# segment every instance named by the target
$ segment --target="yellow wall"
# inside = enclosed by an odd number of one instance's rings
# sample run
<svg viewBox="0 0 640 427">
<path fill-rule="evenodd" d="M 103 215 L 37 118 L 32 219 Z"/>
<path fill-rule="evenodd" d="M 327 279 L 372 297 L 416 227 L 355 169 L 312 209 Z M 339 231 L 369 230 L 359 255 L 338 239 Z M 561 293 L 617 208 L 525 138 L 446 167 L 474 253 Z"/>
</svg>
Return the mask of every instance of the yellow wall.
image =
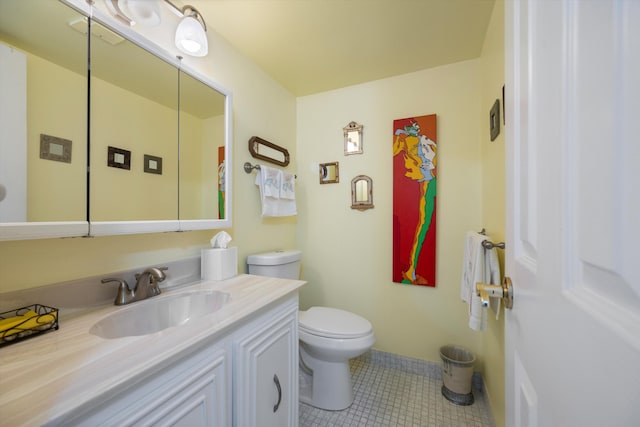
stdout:
<svg viewBox="0 0 640 427">
<path fill-rule="evenodd" d="M 86 75 L 80 75 L 31 54 L 27 54 L 27 116 L 28 132 L 27 136 L 28 188 L 28 221 L 83 221 L 86 217 L 86 129 L 87 93 Z M 40 159 L 40 133 L 72 141 L 72 150 L 71 163 Z"/>
<path fill-rule="evenodd" d="M 254 184 L 255 172 L 249 176 L 242 171 L 243 161 L 254 161 L 247 151 L 247 141 L 254 134 L 286 147 L 291 153 L 292 164 L 286 169 L 295 171 L 295 97 L 284 89 L 254 64 L 231 47 L 213 31 L 209 29 L 210 54 L 204 58 L 185 58 L 184 62 L 232 91 L 234 102 L 233 109 L 234 169 L 232 179 L 234 191 L 233 206 L 233 229 L 229 230 L 233 237 L 232 245 L 238 246 L 240 270 L 244 270 L 246 254 L 281 247 L 295 247 L 296 219 L 266 220 L 260 218 L 258 189 Z M 52 239 L 30 241 L 0 242 L 0 292 L 5 292 L 147 266 L 199 255 L 200 248 L 205 247 L 216 230 L 182 233 L 166 233 L 92 238 Z M 171 36 L 165 39 L 153 38 L 168 51 L 176 53 Z M 167 23 L 165 31 L 154 30 L 161 34 L 173 34 L 172 23 Z"/>
<path fill-rule="evenodd" d="M 304 254 L 302 277 L 310 282 L 301 292 L 302 309 L 314 305 L 326 305 L 346 309 L 371 320 L 377 339 L 375 349 L 438 362 L 440 346 L 452 343 L 466 346 L 482 359 L 480 334 L 467 327 L 467 306 L 459 299 L 464 236 L 467 230 L 479 230 L 482 226 L 480 142 L 480 62 L 472 60 L 305 97 L 298 98 L 298 191 L 301 207 L 297 240 Z M 434 113 L 438 115 L 437 284 L 435 288 L 396 284 L 391 281 L 392 257 L 392 167 L 393 120 Z M 361 212 L 350 208 L 352 178 L 360 174 L 372 177 L 374 209 Z M 352 120 L 364 125 L 364 154 L 343 156 L 343 129 Z M 317 163 L 339 161 L 340 183 L 319 185 Z"/>
<path fill-rule="evenodd" d="M 165 106 L 99 79 L 91 78 L 91 179 L 90 218 L 94 221 L 149 220 L 171 220 L 178 218 L 178 164 L 176 155 L 178 146 L 178 115 L 176 109 Z M 130 151 L 130 170 L 107 166 L 108 146 Z M 145 173 L 143 168 L 144 154 L 163 158 L 163 171 L 161 175 Z M 198 126 L 189 126 L 193 130 L 191 139 L 201 140 L 201 122 Z M 162 203 L 158 203 L 159 197 Z"/>
<path fill-rule="evenodd" d="M 504 141 L 505 131 L 502 119 L 502 87 L 504 83 L 504 1 L 496 1 L 489 27 L 486 35 L 480 60 L 482 96 L 481 109 L 482 124 L 481 133 L 482 183 L 482 222 L 493 241 L 505 241 L 505 162 Z M 497 321 L 493 315 L 488 316 L 488 329 L 482 336 L 482 351 L 484 358 L 484 379 L 497 427 L 505 426 L 505 394 L 504 359 L 504 311 Z M 489 110 L 497 98 L 501 102 L 501 132 L 494 141 L 490 141 L 489 124 Z M 501 266 L 504 267 L 504 251 L 498 250 Z"/>
</svg>

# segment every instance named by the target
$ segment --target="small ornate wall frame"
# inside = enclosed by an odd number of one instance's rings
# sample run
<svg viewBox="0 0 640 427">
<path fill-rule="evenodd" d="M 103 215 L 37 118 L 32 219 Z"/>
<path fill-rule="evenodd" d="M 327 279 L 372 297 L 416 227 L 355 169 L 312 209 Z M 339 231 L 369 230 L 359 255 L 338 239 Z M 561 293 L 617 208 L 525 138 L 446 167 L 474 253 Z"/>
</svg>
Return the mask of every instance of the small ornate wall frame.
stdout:
<svg viewBox="0 0 640 427">
<path fill-rule="evenodd" d="M 282 166 L 286 166 L 290 163 L 290 158 L 288 150 L 275 144 L 256 136 L 252 136 L 248 142 L 248 148 L 252 157 L 259 159 Z"/>
<path fill-rule="evenodd" d="M 365 175 L 357 175 L 351 182 L 352 201 L 351 208 L 361 211 L 374 208 L 372 193 L 372 179 Z"/>
<path fill-rule="evenodd" d="M 339 183 L 339 162 L 332 162 L 330 163 L 324 163 L 319 165 L 319 180 L 320 184 Z"/>
<path fill-rule="evenodd" d="M 353 121 L 343 128 L 344 138 L 344 151 L 345 155 L 362 154 L 363 152 L 363 126 Z"/>
</svg>

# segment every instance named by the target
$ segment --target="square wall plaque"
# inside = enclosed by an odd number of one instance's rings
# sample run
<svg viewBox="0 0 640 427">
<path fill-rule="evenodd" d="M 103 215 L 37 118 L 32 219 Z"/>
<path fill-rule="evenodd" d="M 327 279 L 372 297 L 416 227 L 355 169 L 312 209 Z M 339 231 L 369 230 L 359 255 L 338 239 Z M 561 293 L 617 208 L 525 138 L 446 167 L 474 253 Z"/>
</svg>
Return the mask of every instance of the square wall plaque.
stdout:
<svg viewBox="0 0 640 427">
<path fill-rule="evenodd" d="M 107 163 L 109 167 L 113 167 L 123 169 L 130 170 L 131 156 L 131 151 L 109 146 L 108 146 L 108 156 Z"/>
<path fill-rule="evenodd" d="M 45 134 L 40 134 L 40 158 L 43 159 L 68 163 L 71 163 L 72 147 L 72 142 L 73 141 Z"/>
<path fill-rule="evenodd" d="M 162 158 L 160 157 L 144 154 L 144 172 L 149 173 L 157 174 L 162 175 Z"/>
</svg>

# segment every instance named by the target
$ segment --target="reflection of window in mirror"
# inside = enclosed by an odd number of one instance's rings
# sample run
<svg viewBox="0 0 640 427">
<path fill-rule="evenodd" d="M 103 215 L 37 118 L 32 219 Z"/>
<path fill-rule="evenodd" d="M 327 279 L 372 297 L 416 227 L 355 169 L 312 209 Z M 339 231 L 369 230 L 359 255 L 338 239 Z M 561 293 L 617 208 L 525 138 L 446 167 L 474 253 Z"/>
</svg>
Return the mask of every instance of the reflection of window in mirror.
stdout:
<svg viewBox="0 0 640 427">
<path fill-rule="evenodd" d="M 351 209 L 364 210 L 373 208 L 372 187 L 372 180 L 370 177 L 363 175 L 358 175 L 351 181 L 352 199 Z"/>
<path fill-rule="evenodd" d="M 333 162 L 331 163 L 325 163 L 319 165 L 319 180 L 320 184 L 339 183 L 339 171 L 338 162 Z"/>
<path fill-rule="evenodd" d="M 347 126 L 343 128 L 344 134 L 344 149 L 345 155 L 358 154 L 363 154 L 363 140 L 362 135 L 363 125 L 360 125 L 355 122 L 350 122 Z"/>
</svg>

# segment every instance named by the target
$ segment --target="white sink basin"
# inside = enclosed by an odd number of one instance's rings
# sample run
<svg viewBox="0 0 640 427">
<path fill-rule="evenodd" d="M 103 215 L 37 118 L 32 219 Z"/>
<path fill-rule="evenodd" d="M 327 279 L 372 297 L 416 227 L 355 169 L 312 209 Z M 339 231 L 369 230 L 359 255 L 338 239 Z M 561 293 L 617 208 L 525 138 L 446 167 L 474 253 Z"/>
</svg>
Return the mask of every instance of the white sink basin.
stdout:
<svg viewBox="0 0 640 427">
<path fill-rule="evenodd" d="M 93 325 L 90 330 L 91 334 L 110 339 L 131 336 L 140 336 L 154 333 L 168 328 L 187 324 L 199 318 L 215 312 L 225 305 L 230 300 L 230 294 L 218 291 L 192 291 L 169 296 L 154 297 L 144 301 L 133 303 L 129 306 L 102 319 Z"/>
</svg>

